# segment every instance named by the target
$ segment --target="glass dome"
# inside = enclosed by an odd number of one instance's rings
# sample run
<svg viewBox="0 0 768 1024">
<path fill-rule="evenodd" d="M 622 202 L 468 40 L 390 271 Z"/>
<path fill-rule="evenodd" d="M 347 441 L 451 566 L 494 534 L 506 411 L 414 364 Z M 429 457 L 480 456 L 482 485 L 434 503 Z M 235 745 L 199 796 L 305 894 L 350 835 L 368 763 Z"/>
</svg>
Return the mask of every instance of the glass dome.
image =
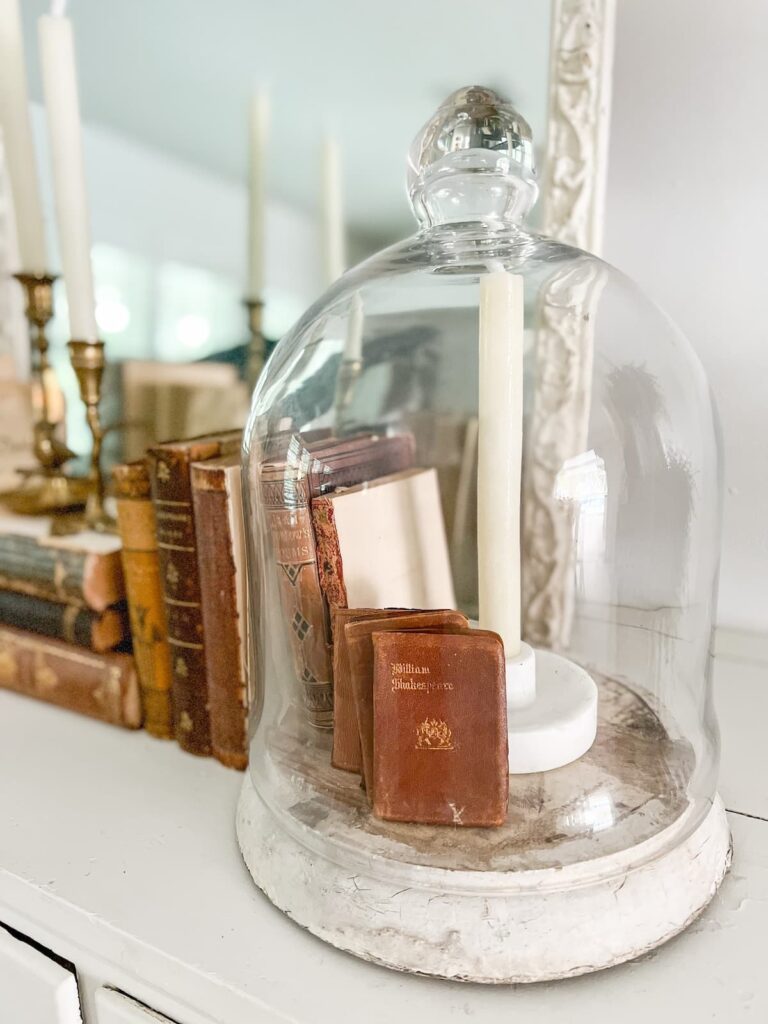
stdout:
<svg viewBox="0 0 768 1024">
<path fill-rule="evenodd" d="M 707 381 L 692 348 L 674 324 L 624 275 L 590 254 L 533 233 L 524 224 L 537 195 L 531 134 L 524 119 L 490 90 L 475 87 L 454 92 L 418 134 L 408 160 L 408 188 L 419 231 L 347 272 L 314 304 L 276 348 L 256 388 L 245 441 L 246 511 L 250 550 L 254 703 L 249 772 L 254 789 L 277 822 L 300 843 L 350 867 L 365 862 L 373 875 L 407 867 L 477 873 L 524 872 L 583 865 L 634 850 L 636 864 L 684 841 L 703 822 L 716 796 L 718 734 L 711 701 L 710 646 L 719 554 L 720 478 L 717 422 Z M 476 768 L 470 736 L 453 750 L 469 780 L 477 768 L 482 804 L 498 806 L 500 792 L 487 788 L 498 758 L 499 710 L 488 695 L 499 678 L 498 663 L 484 658 L 501 636 L 506 660 L 509 773 L 502 820 L 430 818 L 428 804 L 447 797 L 438 784 L 444 765 L 430 748 L 424 778 L 415 746 L 391 749 L 401 720 L 370 688 L 395 661 L 413 689 L 422 670 L 454 693 L 451 673 L 458 663 L 469 684 L 455 697 L 453 734 L 470 727 L 493 767 Z M 550 770 L 513 769 L 515 747 L 526 729 L 526 698 L 511 700 L 510 665 L 518 655 L 520 635 L 535 652 L 537 676 L 588 675 L 597 690 L 597 722 L 583 752 Z M 373 662 L 352 650 L 371 618 L 378 624 Z M 442 719 L 422 703 L 432 743 L 440 747 Z M 365 763 L 372 725 L 374 767 Z M 420 635 L 414 647 L 404 631 Z"/>
</svg>

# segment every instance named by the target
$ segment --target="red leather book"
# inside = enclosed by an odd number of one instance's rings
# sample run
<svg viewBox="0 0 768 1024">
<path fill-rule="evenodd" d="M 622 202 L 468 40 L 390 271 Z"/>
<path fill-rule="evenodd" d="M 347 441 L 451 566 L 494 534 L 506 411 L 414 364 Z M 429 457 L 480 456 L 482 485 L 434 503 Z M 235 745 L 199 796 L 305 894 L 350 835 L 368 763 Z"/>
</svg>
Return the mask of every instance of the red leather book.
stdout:
<svg viewBox="0 0 768 1024">
<path fill-rule="evenodd" d="M 499 826 L 506 820 L 508 795 L 508 760 L 504 646 L 498 634 L 473 629 L 459 634 L 386 632 L 373 633 L 374 663 L 374 815 L 387 820 L 460 826 Z"/>
</svg>

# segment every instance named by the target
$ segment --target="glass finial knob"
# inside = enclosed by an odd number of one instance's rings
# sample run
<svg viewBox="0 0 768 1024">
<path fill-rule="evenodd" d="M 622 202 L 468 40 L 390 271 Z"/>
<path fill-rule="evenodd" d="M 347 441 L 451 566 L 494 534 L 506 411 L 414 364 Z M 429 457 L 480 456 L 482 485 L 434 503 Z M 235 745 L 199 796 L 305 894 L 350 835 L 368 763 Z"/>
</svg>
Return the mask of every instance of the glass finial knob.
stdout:
<svg viewBox="0 0 768 1024">
<path fill-rule="evenodd" d="M 493 90 L 477 85 L 457 90 L 446 99 L 417 135 L 410 150 L 408 162 L 408 190 L 416 217 L 426 225 L 475 221 L 496 222 L 520 221 L 527 213 L 538 195 L 532 133 L 525 119 Z"/>
</svg>

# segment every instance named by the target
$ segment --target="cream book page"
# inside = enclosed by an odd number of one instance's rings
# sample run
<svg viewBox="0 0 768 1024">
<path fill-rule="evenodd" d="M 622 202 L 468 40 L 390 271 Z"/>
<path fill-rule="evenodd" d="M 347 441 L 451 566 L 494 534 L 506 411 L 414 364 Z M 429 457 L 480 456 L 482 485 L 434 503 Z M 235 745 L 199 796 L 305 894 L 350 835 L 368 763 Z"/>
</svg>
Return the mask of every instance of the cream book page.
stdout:
<svg viewBox="0 0 768 1024">
<path fill-rule="evenodd" d="M 333 503 L 338 544 L 349 607 L 454 608 L 455 598 L 436 471 L 432 469 L 415 469 L 328 495 Z"/>
</svg>

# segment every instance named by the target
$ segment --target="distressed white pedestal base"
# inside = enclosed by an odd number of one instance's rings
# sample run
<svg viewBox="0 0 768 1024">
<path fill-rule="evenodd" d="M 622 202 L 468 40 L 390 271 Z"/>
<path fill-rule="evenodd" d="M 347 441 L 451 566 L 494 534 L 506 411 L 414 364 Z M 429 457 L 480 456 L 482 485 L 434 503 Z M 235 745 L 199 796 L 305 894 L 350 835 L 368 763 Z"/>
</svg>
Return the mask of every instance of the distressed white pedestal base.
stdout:
<svg viewBox="0 0 768 1024">
<path fill-rule="evenodd" d="M 702 822 L 691 832 L 687 812 L 664 831 L 629 849 L 590 861 L 542 870 L 502 871 L 452 870 L 394 863 L 379 857 L 340 857 L 338 845 L 307 826 L 300 832 L 280 819 L 265 805 L 246 773 L 238 811 L 237 832 L 244 859 L 256 883 L 278 907 L 313 934 L 359 957 L 401 970 L 458 980 L 495 983 L 529 982 L 556 979 L 602 969 L 636 957 L 682 931 L 711 900 L 730 862 L 730 838 L 723 805 L 718 798 Z M 354 848 L 355 834 L 346 837 Z"/>
</svg>

